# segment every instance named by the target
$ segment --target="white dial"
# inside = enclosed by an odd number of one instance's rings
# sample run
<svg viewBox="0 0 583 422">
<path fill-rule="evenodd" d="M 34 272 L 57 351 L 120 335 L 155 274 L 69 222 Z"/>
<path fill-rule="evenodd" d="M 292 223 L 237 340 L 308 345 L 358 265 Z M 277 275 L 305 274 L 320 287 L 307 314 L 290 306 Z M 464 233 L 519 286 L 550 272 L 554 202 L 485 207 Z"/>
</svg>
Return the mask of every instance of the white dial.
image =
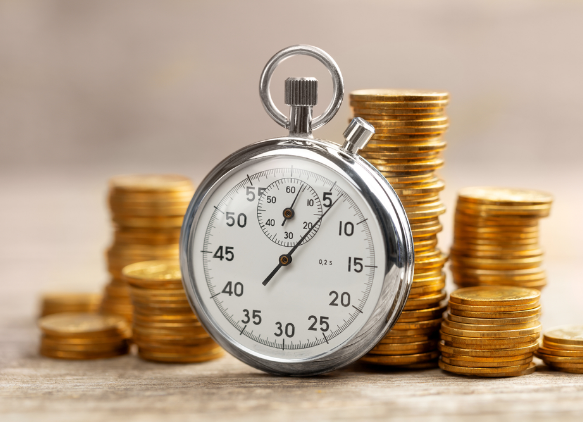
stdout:
<svg viewBox="0 0 583 422">
<path fill-rule="evenodd" d="M 370 318 L 380 296 L 385 273 L 385 248 L 379 225 L 369 205 L 351 182 L 329 167 L 303 158 L 278 157 L 259 160 L 241 167 L 222 180 L 209 197 L 197 223 L 190 250 L 199 299 L 210 319 L 231 341 L 253 353 L 275 359 L 309 359 L 324 355 L 348 342 Z M 285 209 L 291 209 L 293 213 L 284 216 Z"/>
</svg>

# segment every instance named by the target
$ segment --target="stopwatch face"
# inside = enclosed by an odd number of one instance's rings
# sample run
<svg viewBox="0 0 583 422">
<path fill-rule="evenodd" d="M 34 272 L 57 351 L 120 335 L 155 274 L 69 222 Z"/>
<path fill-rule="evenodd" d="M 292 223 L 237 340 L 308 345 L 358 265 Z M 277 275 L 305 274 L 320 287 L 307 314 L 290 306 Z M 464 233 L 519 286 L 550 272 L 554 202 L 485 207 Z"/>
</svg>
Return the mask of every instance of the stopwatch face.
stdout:
<svg viewBox="0 0 583 422">
<path fill-rule="evenodd" d="M 391 255 L 391 242 L 385 242 L 378 219 L 369 202 L 349 178 L 323 163 L 301 157 L 275 156 L 257 160 L 238 166 L 217 182 L 201 203 L 196 223 L 190 229 L 186 259 L 193 277 L 186 277 L 185 284 L 190 296 L 195 295 L 195 307 L 204 324 L 219 342 L 243 353 L 278 362 L 301 362 L 321 358 L 341 348 L 355 337 L 375 313 L 388 271 L 386 255 Z"/>
</svg>

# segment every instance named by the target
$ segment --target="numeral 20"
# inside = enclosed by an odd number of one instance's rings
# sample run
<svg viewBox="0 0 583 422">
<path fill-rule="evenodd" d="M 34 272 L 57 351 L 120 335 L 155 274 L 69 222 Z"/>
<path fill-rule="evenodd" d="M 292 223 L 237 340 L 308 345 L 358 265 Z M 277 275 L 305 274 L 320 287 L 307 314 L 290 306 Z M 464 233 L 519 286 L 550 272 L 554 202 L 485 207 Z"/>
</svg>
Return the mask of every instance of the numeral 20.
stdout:
<svg viewBox="0 0 583 422">
<path fill-rule="evenodd" d="M 330 296 L 334 296 L 332 301 L 331 301 L 329 305 L 332 306 L 338 306 L 338 305 L 337 301 L 340 296 L 340 302 L 343 307 L 348 307 L 350 304 L 350 295 L 348 292 L 344 292 L 340 295 L 335 291 L 331 291 L 329 295 Z"/>
</svg>

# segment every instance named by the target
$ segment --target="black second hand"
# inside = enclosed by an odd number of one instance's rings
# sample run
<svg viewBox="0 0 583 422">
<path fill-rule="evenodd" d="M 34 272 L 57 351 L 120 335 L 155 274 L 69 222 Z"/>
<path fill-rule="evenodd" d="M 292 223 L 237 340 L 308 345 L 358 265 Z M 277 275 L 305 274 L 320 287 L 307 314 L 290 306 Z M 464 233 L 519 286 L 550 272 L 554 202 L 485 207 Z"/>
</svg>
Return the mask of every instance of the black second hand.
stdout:
<svg viewBox="0 0 583 422">
<path fill-rule="evenodd" d="M 293 254 L 296 249 L 300 246 L 305 239 L 316 227 L 327 213 L 330 211 L 335 204 L 343 195 L 340 195 L 320 217 L 315 223 L 302 237 L 290 251 L 287 255 L 289 258 Z M 281 261 L 262 283 L 265 287 L 283 265 L 282 266 Z"/>
</svg>

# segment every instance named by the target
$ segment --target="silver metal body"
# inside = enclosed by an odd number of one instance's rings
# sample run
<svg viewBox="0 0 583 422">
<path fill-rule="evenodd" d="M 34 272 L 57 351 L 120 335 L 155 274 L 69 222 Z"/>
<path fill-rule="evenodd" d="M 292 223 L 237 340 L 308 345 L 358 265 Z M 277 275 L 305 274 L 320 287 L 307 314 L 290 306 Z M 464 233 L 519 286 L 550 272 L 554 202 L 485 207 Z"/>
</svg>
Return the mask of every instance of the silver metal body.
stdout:
<svg viewBox="0 0 583 422">
<path fill-rule="evenodd" d="M 313 138 L 311 131 L 327 123 L 337 113 L 342 101 L 344 88 L 341 73 L 333 59 L 322 50 L 309 46 L 293 46 L 278 52 L 266 65 L 260 80 L 260 94 L 266 111 L 280 125 L 290 130 L 290 136 L 263 141 L 252 144 L 232 154 L 216 166 L 201 183 L 192 200 L 185 216 L 180 239 L 180 260 L 184 286 L 190 303 L 206 330 L 228 352 L 242 361 L 254 367 L 274 374 L 303 376 L 320 374 L 340 368 L 360 358 L 379 342 L 395 323 L 404 308 L 412 284 L 414 264 L 413 237 L 405 211 L 398 197 L 386 179 L 369 163 L 357 154 L 359 148 L 364 147 L 374 132 L 374 128 L 364 120 L 355 118 L 345 133 L 346 141 L 343 147 L 327 141 Z M 364 326 L 341 347 L 308 359 L 277 359 L 249 350 L 230 337 L 212 317 L 201 299 L 203 293 L 197 290 L 193 259 L 193 239 L 203 210 L 214 191 L 233 173 L 251 164 L 275 157 L 303 158 L 331 168 L 355 188 L 370 206 L 379 225 L 385 246 L 386 255 L 378 258 L 386 263 L 381 293 L 373 311 Z M 294 78 L 289 84 L 286 80 L 286 102 L 290 107 L 290 119 L 286 118 L 274 105 L 269 92 L 269 81 L 276 66 L 285 59 L 296 54 L 304 54 L 317 58 L 330 70 L 334 85 L 334 98 L 324 113 L 312 121 L 312 106 L 316 103 L 317 94 L 312 92 L 315 80 L 311 78 Z"/>
<path fill-rule="evenodd" d="M 406 214 L 396 194 L 383 176 L 363 158 L 350 154 L 331 142 L 294 137 L 283 137 L 255 143 L 236 152 L 216 166 L 203 181 L 197 190 L 187 211 L 183 225 L 180 243 L 180 258 L 184 285 L 188 298 L 200 321 L 212 337 L 228 352 L 242 361 L 254 367 L 274 374 L 291 375 L 314 375 L 334 370 L 353 362 L 369 351 L 387 333 L 398 318 L 406 302 L 412 282 L 414 261 L 413 240 Z M 371 317 L 361 330 L 341 349 L 308 361 L 286 361 L 275 360 L 249 352 L 228 336 L 212 318 L 200 299 L 202 292 L 197 291 L 192 260 L 192 237 L 199 222 L 200 215 L 213 191 L 234 171 L 253 162 L 276 156 L 302 157 L 330 166 L 353 184 L 370 204 L 376 215 L 385 241 L 386 257 L 378 257 L 386 261 L 386 270 L 381 296 Z"/>
</svg>

